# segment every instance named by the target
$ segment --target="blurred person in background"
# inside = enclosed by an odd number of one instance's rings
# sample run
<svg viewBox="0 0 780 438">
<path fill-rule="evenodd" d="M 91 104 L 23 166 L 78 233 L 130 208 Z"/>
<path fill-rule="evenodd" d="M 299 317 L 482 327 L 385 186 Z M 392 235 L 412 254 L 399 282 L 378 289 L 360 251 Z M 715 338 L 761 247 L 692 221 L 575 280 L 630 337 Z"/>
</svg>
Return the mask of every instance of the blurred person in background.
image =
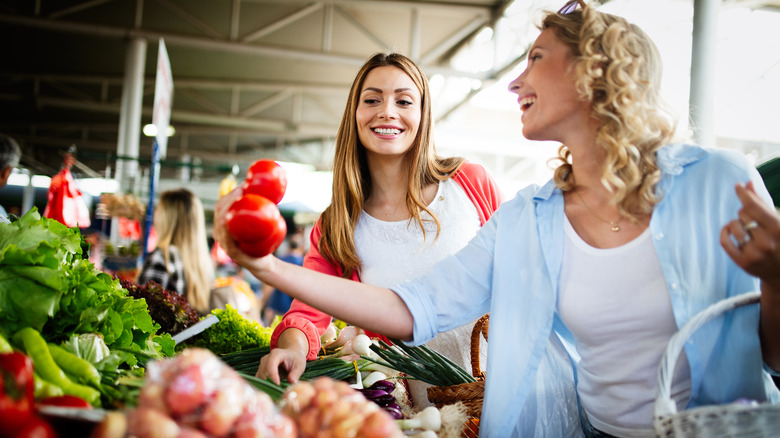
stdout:
<svg viewBox="0 0 780 438">
<path fill-rule="evenodd" d="M 262 285 L 262 292 L 261 307 L 263 307 L 263 321 L 266 326 L 272 325 L 274 318 L 278 315 L 284 315 L 290 308 L 293 298 L 282 291 L 269 285 Z M 280 257 L 281 260 L 301 266 L 303 266 L 304 254 L 300 240 L 304 237 L 299 230 L 288 236 L 286 240 L 287 244 L 286 253 Z"/>
<path fill-rule="evenodd" d="M 206 234 L 204 209 L 200 200 L 191 192 L 184 188 L 162 192 L 154 212 L 154 226 L 157 237 L 156 247 L 146 257 L 136 282 L 142 285 L 150 281 L 160 284 L 163 288 L 184 295 L 192 308 L 203 314 L 210 312 L 211 291 L 214 286 L 214 264 L 211 258 Z"/>
<path fill-rule="evenodd" d="M 12 138 L 4 134 L 0 134 L 0 188 L 5 187 L 12 172 L 19 164 L 21 156 L 21 150 L 17 142 Z M 0 222 L 8 222 L 8 215 L 4 207 L 0 204 Z"/>
</svg>

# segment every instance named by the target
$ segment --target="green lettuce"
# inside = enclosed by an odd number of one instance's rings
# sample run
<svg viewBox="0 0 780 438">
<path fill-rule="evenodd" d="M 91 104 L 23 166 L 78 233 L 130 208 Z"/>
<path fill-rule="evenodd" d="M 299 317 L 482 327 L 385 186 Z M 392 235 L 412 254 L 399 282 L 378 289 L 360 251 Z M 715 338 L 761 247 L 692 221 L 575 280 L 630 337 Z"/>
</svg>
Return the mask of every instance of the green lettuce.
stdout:
<svg viewBox="0 0 780 438">
<path fill-rule="evenodd" d="M 129 366 L 135 366 L 139 359 L 173 356 L 175 344 L 169 334 L 155 335 L 159 327 L 152 319 L 144 300 L 137 300 L 130 296 L 117 279 L 95 268 L 93 264 L 84 258 L 83 237 L 77 228 L 69 228 L 52 219 L 44 218 L 34 209 L 12 224 L 0 224 L 0 330 L 11 333 L 28 326 L 40 331 L 48 342 L 62 343 L 77 334 L 98 333 L 110 350 L 117 349 L 130 354 L 121 354 Z"/>
</svg>

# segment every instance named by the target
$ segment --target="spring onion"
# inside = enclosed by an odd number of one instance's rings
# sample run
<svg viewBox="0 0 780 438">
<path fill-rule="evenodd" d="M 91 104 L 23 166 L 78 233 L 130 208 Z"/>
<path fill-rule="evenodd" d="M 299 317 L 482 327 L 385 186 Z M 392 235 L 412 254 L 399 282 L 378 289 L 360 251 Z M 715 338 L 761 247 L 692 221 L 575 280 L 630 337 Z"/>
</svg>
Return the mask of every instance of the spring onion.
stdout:
<svg viewBox="0 0 780 438">
<path fill-rule="evenodd" d="M 419 429 L 437 432 L 441 427 L 441 413 L 435 406 L 429 406 L 424 409 L 413 416 L 412 418 L 408 419 L 397 420 L 398 426 L 403 430 Z"/>
<path fill-rule="evenodd" d="M 381 359 L 365 355 L 360 357 L 382 366 L 391 368 L 407 375 L 412 378 L 437 386 L 449 386 L 464 383 L 472 383 L 477 380 L 461 367 L 437 352 L 424 345 L 413 347 L 407 346 L 395 340 L 395 345 L 391 346 L 379 339 L 379 345 L 373 344 L 370 347 Z"/>
<path fill-rule="evenodd" d="M 379 381 L 385 381 L 388 377 L 386 374 L 380 371 L 374 371 L 364 378 L 362 382 L 365 388 L 371 387 L 375 383 Z"/>
</svg>

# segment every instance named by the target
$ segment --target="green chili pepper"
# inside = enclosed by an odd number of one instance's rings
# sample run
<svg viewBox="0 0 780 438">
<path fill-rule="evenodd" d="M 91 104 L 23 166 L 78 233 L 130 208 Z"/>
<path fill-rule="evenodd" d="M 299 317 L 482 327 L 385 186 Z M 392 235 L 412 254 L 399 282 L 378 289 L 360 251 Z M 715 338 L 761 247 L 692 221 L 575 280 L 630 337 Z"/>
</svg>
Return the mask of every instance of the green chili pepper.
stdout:
<svg viewBox="0 0 780 438">
<path fill-rule="evenodd" d="M 41 378 L 37 373 L 34 373 L 34 396 L 36 400 L 49 397 L 59 396 L 64 394 L 64 391 L 58 386 Z"/>
<path fill-rule="evenodd" d="M 0 353 L 9 353 L 13 351 L 13 348 L 6 338 L 0 332 Z"/>
<path fill-rule="evenodd" d="M 96 389 L 72 382 L 54 360 L 47 344 L 45 340 L 38 331 L 30 327 L 26 327 L 16 332 L 13 337 L 14 343 L 23 347 L 26 352 L 32 359 L 35 365 L 35 369 L 43 379 L 48 381 L 60 387 L 65 394 L 69 394 L 77 396 L 89 401 L 93 405 L 98 406 L 100 402 L 100 393 Z"/>
<path fill-rule="evenodd" d="M 72 376 L 77 378 L 80 382 L 89 384 L 97 388 L 100 384 L 101 377 L 98 371 L 92 363 L 83 359 L 61 347 L 57 345 L 49 343 L 48 348 L 56 364 L 64 371 Z"/>
</svg>

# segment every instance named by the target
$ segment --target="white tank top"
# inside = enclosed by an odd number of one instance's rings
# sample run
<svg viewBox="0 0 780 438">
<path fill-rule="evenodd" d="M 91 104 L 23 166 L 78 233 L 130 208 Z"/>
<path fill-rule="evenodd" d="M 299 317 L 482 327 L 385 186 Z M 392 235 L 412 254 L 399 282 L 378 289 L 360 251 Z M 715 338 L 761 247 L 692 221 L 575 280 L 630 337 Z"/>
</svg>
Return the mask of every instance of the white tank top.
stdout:
<svg viewBox="0 0 780 438">
<path fill-rule="evenodd" d="M 558 312 L 563 322 L 575 337 L 577 350 L 581 357 L 578 367 L 578 391 L 582 404 L 592 425 L 603 432 L 622 437 L 655 437 L 652 422 L 657 382 L 657 372 L 661 357 L 672 335 L 677 331 L 668 291 L 660 264 L 651 239 L 649 228 L 633 241 L 619 247 L 606 249 L 594 248 L 583 241 L 566 218 L 564 226 L 566 234 L 558 300 Z M 686 405 L 690 392 L 690 376 L 687 360 L 679 360 L 673 381 L 672 395 L 681 410 Z"/>
<path fill-rule="evenodd" d="M 390 222 L 377 219 L 363 211 L 355 231 L 355 243 L 362 265 L 360 273 L 361 282 L 386 287 L 391 287 L 424 273 L 439 261 L 463 248 L 481 227 L 476 207 L 457 183 L 450 179 L 440 183 L 435 198 L 427 207 L 437 216 L 441 226 L 439 235 L 436 241 L 436 225 L 432 220 L 425 222 L 425 240 L 418 224 L 407 220 Z M 462 366 L 467 372 L 471 373 L 470 350 L 470 335 L 475 321 L 461 327 L 439 334 L 426 345 Z M 431 405 L 427 399 L 427 384 L 409 379 L 410 394 L 416 409 Z M 483 338 L 480 351 L 482 370 L 485 366 L 487 347 Z"/>
</svg>

